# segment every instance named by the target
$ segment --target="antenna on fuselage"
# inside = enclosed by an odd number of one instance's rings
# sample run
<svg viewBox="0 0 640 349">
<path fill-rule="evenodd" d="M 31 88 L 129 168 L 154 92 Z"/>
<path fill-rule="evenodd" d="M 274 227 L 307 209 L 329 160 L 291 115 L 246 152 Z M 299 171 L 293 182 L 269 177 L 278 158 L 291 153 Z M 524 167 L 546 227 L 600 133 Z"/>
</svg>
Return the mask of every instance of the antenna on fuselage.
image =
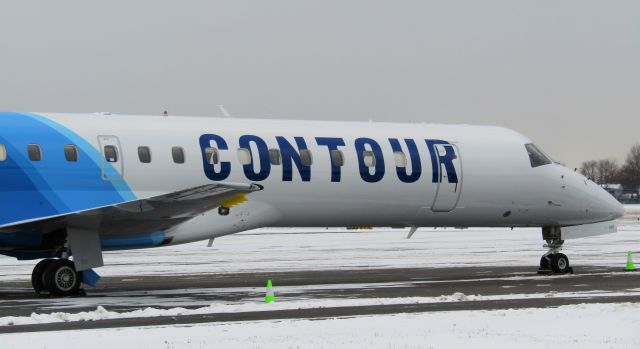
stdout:
<svg viewBox="0 0 640 349">
<path fill-rule="evenodd" d="M 223 105 L 218 105 L 218 107 L 222 113 L 225 118 L 232 118 L 231 114 L 229 113 L 228 112 Z"/>
</svg>

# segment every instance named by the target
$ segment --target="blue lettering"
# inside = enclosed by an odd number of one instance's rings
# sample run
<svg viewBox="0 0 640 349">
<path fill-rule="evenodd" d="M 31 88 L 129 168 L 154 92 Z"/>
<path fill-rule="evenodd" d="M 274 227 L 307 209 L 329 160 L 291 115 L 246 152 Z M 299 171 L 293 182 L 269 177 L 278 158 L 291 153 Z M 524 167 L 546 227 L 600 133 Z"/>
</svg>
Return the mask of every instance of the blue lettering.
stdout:
<svg viewBox="0 0 640 349">
<path fill-rule="evenodd" d="M 239 142 L 240 147 L 249 150 L 252 160 L 250 164 L 243 165 L 243 168 L 246 178 L 253 181 L 262 181 L 269 177 L 271 166 L 269 159 L 268 148 L 264 140 L 257 136 L 253 135 L 244 135 L 240 137 Z M 255 172 L 254 168 L 255 162 L 255 157 L 251 148 L 251 143 L 254 143 L 257 147 L 260 166 L 259 172 Z"/>
<path fill-rule="evenodd" d="M 341 166 L 337 166 L 332 160 L 331 156 L 333 151 L 339 150 L 339 147 L 345 146 L 345 141 L 341 138 L 319 137 L 316 137 L 316 141 L 319 146 L 326 146 L 328 149 L 330 159 L 331 167 L 331 182 L 341 182 Z"/>
<path fill-rule="evenodd" d="M 299 151 L 302 150 L 308 149 L 304 138 L 300 137 L 294 137 L 298 148 L 298 152 L 283 136 L 277 136 L 276 139 L 280 148 L 282 159 L 283 174 L 282 181 L 292 181 L 292 164 L 295 163 L 303 182 L 309 182 L 311 178 L 311 167 L 303 165 Z"/>
<path fill-rule="evenodd" d="M 457 156 L 454 147 L 448 142 L 440 140 L 425 140 L 430 153 L 432 168 L 432 183 L 440 183 L 442 180 L 441 166 L 444 165 L 449 183 L 458 183 L 457 175 L 453 161 Z M 445 152 L 444 156 L 437 154 L 436 145 L 443 145 Z"/>
<path fill-rule="evenodd" d="M 368 138 L 359 138 L 355 140 L 355 146 L 357 154 L 361 178 L 366 182 L 373 183 L 380 181 L 384 177 L 385 171 L 385 167 L 383 154 L 379 145 L 375 140 Z M 365 151 L 367 150 L 364 145 L 369 145 L 374 156 L 374 172 L 370 173 L 370 168 L 365 161 Z"/>
<path fill-rule="evenodd" d="M 231 162 L 220 162 L 220 172 L 216 171 L 214 164 L 207 159 L 206 149 L 212 146 L 211 143 L 213 142 L 218 150 L 227 150 L 228 146 L 225 140 L 220 136 L 212 134 L 205 134 L 200 136 L 199 142 L 200 144 L 205 175 L 211 180 L 216 181 L 221 181 L 226 179 L 229 177 L 231 169 Z"/>
<path fill-rule="evenodd" d="M 420 178 L 421 174 L 421 164 L 420 157 L 416 143 L 413 139 L 405 139 L 405 142 L 409 151 L 409 156 L 410 154 L 412 172 L 410 176 L 407 172 L 407 167 L 396 167 L 396 171 L 399 179 L 403 182 L 407 183 L 411 183 L 415 182 Z M 393 152 L 400 152 L 404 153 L 400 144 L 399 140 L 394 138 L 390 138 L 389 141 L 391 145 Z"/>
<path fill-rule="evenodd" d="M 360 175 L 365 182 L 372 183 L 378 182 L 383 179 L 385 172 L 385 165 L 383 152 L 379 144 L 371 138 L 359 138 L 354 141 L 357 155 Z M 449 183 L 458 183 L 458 177 L 454 161 L 457 159 L 456 148 L 447 141 L 427 139 L 426 144 L 429 151 L 432 168 L 432 183 L 441 183 L 445 171 Z M 269 177 L 271 170 L 268 146 L 263 139 L 255 135 L 242 135 L 239 140 L 240 147 L 248 150 L 251 157 L 251 163 L 243 165 L 243 170 L 247 179 L 254 181 L 263 181 Z M 293 180 L 293 166 L 295 165 L 302 181 L 307 182 L 311 181 L 311 166 L 304 166 L 300 152 L 308 149 L 305 139 L 301 137 L 295 137 L 295 146 L 284 137 L 278 135 L 276 139 L 281 153 L 283 170 L 282 181 L 289 182 Z M 219 150 L 228 150 L 229 146 L 223 137 L 213 134 L 202 134 L 199 139 L 205 176 L 213 181 L 222 181 L 227 179 L 231 172 L 231 162 L 225 161 L 215 164 L 207 157 L 207 148 L 214 147 Z M 397 175 L 401 182 L 408 183 L 413 183 L 418 181 L 422 173 L 422 166 L 419 152 L 414 139 L 404 139 L 411 164 L 411 171 L 409 175 L 407 167 L 396 167 Z M 328 137 L 316 137 L 316 145 L 326 147 L 329 153 L 331 168 L 331 182 L 341 182 L 341 166 L 332 160 L 332 152 L 337 151 L 346 145 L 344 139 Z M 388 138 L 393 152 L 403 152 L 400 138 Z M 252 150 L 252 145 L 257 151 Z"/>
</svg>

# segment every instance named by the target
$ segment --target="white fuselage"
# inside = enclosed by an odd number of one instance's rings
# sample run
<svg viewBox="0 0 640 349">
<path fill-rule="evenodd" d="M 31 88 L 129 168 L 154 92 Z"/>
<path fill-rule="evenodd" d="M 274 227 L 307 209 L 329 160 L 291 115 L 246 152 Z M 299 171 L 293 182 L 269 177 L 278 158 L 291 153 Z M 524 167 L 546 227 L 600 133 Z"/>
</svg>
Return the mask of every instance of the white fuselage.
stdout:
<svg viewBox="0 0 640 349">
<path fill-rule="evenodd" d="M 501 127 L 455 125 L 297 121 L 191 117 L 164 117 L 92 114 L 82 115 L 40 114 L 78 134 L 97 149 L 104 149 L 99 136 L 110 136 L 116 143 L 121 158 L 114 165 L 118 172 L 112 180 L 126 182 L 137 198 L 148 198 L 213 182 L 205 173 L 207 165 L 201 140 L 218 151 L 219 161 L 209 169 L 217 174 L 224 173 L 222 166 L 226 163 L 229 170 L 223 182 L 260 184 L 264 190 L 250 194 L 247 202 L 232 207 L 230 216 L 221 216 L 214 209 L 169 230 L 173 243 L 195 241 L 265 226 L 455 226 L 565 226 L 600 222 L 613 219 L 622 213 L 622 208 L 609 194 L 581 175 L 555 163 L 532 168 L 525 145 L 531 140 L 515 132 Z M 299 167 L 294 163 L 286 169 L 284 164 L 269 164 L 268 172 L 259 165 L 263 156 L 256 142 L 248 142 L 254 162 L 242 165 L 238 150 L 242 136 L 255 136 L 264 142 L 267 148 L 279 150 L 284 161 L 283 138 L 298 151 L 296 136 L 302 138 L 313 159 L 304 180 Z M 449 169 L 442 165 L 433 166 L 434 153 L 439 148 L 427 144 L 428 139 L 446 141 L 456 151 L 451 163 L 458 178 L 454 184 L 448 181 Z M 337 178 L 329 147 L 317 138 L 342 139 L 345 145 L 339 147 L 344 163 Z M 374 165 L 361 168 L 366 156 L 355 146 L 359 141 L 365 151 L 372 151 L 371 141 L 378 145 L 382 156 L 376 153 Z M 415 142 L 421 170 L 419 174 L 413 169 L 407 139 Z M 390 139 L 396 139 L 406 157 L 406 168 L 399 167 Z M 151 163 L 141 163 L 138 152 L 140 145 L 151 150 Z M 184 148 L 185 163 L 174 163 L 172 147 Z M 226 146 L 212 140 L 211 136 L 223 138 Z M 42 144 L 44 157 L 51 151 L 47 144 Z M 63 167 L 51 171 L 70 171 Z M 412 178 L 402 182 L 403 174 Z"/>
</svg>

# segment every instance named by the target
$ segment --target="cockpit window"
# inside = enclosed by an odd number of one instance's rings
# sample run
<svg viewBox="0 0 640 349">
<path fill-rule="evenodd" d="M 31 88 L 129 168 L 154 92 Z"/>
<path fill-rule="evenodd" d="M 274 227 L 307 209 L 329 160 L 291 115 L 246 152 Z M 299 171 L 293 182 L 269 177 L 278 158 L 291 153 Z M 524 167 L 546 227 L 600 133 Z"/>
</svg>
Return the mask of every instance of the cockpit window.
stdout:
<svg viewBox="0 0 640 349">
<path fill-rule="evenodd" d="M 553 163 L 553 161 L 543 152 L 533 144 L 529 143 L 524 145 L 528 153 L 530 161 L 532 167 L 536 167 Z"/>
</svg>

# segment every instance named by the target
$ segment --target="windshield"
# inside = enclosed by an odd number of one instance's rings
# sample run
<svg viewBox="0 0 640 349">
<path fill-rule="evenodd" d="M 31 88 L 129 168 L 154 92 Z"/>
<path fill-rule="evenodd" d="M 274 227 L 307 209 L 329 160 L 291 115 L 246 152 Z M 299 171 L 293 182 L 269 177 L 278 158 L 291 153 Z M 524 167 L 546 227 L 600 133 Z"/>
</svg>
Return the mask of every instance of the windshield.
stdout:
<svg viewBox="0 0 640 349">
<path fill-rule="evenodd" d="M 525 147 L 528 153 L 530 161 L 532 167 L 536 167 L 553 163 L 553 161 L 543 152 L 539 148 L 530 142 L 529 144 L 525 144 Z"/>
</svg>

